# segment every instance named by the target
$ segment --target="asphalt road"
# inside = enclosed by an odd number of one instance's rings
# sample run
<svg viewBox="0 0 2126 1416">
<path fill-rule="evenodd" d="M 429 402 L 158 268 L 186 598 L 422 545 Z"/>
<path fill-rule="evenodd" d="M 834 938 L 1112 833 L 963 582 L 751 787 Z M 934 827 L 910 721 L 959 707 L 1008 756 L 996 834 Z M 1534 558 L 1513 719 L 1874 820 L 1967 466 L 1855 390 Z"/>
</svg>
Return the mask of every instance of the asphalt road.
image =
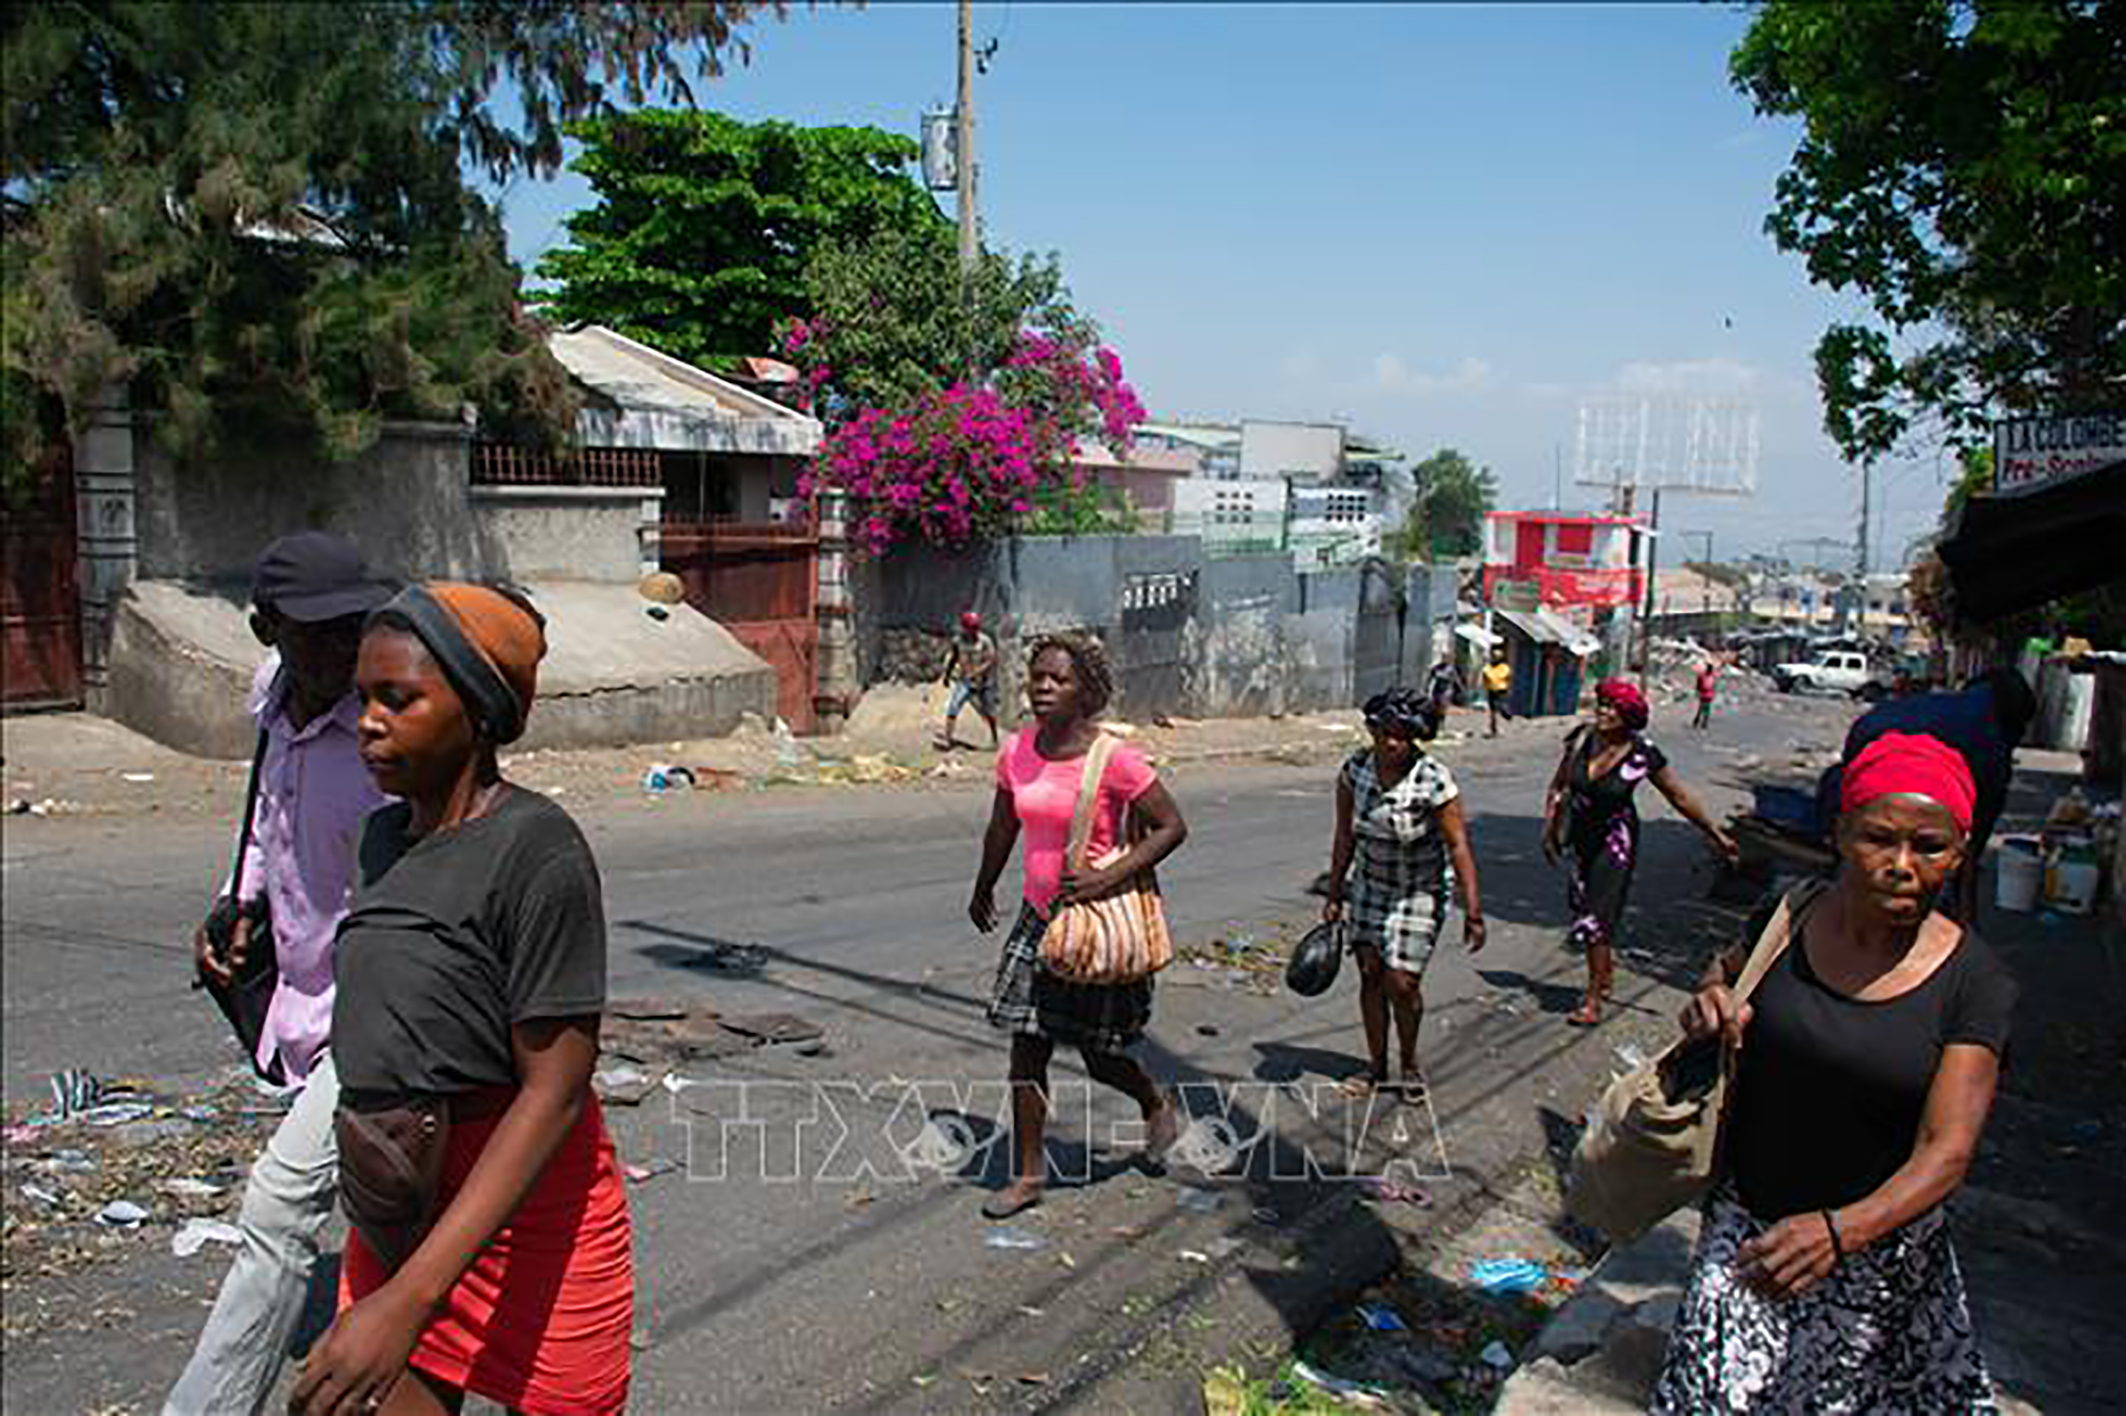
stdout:
<svg viewBox="0 0 2126 1416">
<path fill-rule="evenodd" d="M 1403 1162 L 1441 1181 L 1511 1159 L 1472 1119 L 1592 1088 L 1609 1044 L 1558 1024 L 1573 999 L 1577 961 L 1561 952 L 1562 881 L 1537 859 L 1535 819 L 1561 723 L 1441 747 L 1462 780 L 1493 930 L 1489 949 L 1472 960 L 1453 930 L 1427 978 L 1426 1060 L 1434 1105 L 1386 1118 L 1277 1106 L 1269 1091 L 1344 1075 L 1361 1055 L 1351 980 L 1316 1002 L 1241 989 L 1226 971 L 1178 966 L 1163 983 L 1146 1060 L 1166 1077 L 1197 1083 L 1196 1110 L 1235 1109 L 1227 1136 L 1276 1132 L 1222 1185 L 1183 1172 L 1157 1179 L 1130 1168 L 1130 1117 L 1110 1097 L 1061 1099 L 1056 1160 L 1090 1182 L 1061 1188 L 1025 1225 L 1042 1249 L 993 1250 L 975 1208 L 1003 1164 L 995 1139 L 1003 1050 L 980 1016 L 996 950 L 963 917 L 987 802 L 986 788 L 785 789 L 609 803 L 580 813 L 604 869 L 614 997 L 698 997 L 724 1012 L 795 1012 L 827 1030 L 825 1056 L 774 1048 L 689 1069 L 704 1082 L 751 1082 L 750 1092 L 712 1086 L 609 1113 L 625 1159 L 670 1158 L 690 1166 L 633 1188 L 638 1261 L 638 1411 L 745 1411 L 1041 1405 L 1054 1401 L 1131 1324 L 1141 1325 L 1243 1243 L 1266 1291 L 1305 1260 L 1304 1243 L 1279 1231 L 1322 1196 L 1322 1185 L 1267 1174 L 1303 1146 Z M 64 1065 L 191 1088 L 225 1069 L 232 1055 L 206 1002 L 187 988 L 186 939 L 226 844 L 219 824 L 51 820 L 5 831 L 5 1080 L 12 1111 Z M 1326 860 L 1335 756 L 1311 764 L 1184 764 L 1171 777 L 1193 835 L 1163 877 L 1184 941 L 1291 932 L 1312 909 L 1303 887 Z M 91 1325 L 10 1341 L 4 1390 L 11 1410 L 148 1409 L 180 1365 L 222 1267 L 212 1255 L 177 1261 L 151 1227 L 137 1252 L 54 1283 L 88 1309 L 127 1296 L 123 1334 Z M 1657 977 L 1694 969 L 1725 917 L 1698 904 L 1711 875 L 1693 833 L 1652 803 L 1635 964 Z M 1737 749 L 1781 757 L 1795 738 L 1831 743 L 1850 714 L 1840 705 L 1757 699 L 1724 716 L 1714 734 L 1662 733 L 1680 771 L 1721 810 L 1739 799 L 1721 770 Z M 948 1173 L 908 1169 L 901 1149 L 938 1115 L 952 1116 L 964 1163 Z M 719 1127 L 742 1104 L 758 1129 Z"/>
</svg>

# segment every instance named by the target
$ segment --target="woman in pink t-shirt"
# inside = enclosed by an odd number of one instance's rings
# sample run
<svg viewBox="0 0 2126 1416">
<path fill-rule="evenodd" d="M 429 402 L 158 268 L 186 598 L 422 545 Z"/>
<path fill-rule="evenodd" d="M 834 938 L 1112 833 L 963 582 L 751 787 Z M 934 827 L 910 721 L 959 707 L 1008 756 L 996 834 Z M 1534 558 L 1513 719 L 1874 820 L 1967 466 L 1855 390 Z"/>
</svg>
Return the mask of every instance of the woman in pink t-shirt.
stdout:
<svg viewBox="0 0 2126 1416">
<path fill-rule="evenodd" d="M 999 1220 L 1039 1203 L 1045 1178 L 1044 1130 L 1048 1107 L 1047 1066 L 1057 1043 L 1078 1047 L 1088 1074 L 1136 1100 L 1146 1123 L 1146 1149 L 1156 1160 L 1178 1135 L 1180 1110 L 1125 1050 L 1141 1038 L 1151 1011 L 1152 981 L 1107 985 L 1078 984 L 1052 975 L 1039 966 L 1039 945 L 1054 906 L 1101 895 L 1165 859 L 1187 836 L 1179 808 L 1140 753 L 1123 744 L 1112 753 L 1098 791 L 1088 857 L 1096 859 L 1125 839 L 1128 815 L 1134 811 L 1141 831 L 1124 856 L 1103 869 L 1071 873 L 1064 858 L 1086 756 L 1101 730 L 1095 720 L 1112 696 L 1112 674 L 1100 642 L 1084 634 L 1064 634 L 1041 639 L 1029 660 L 1028 693 L 1036 724 L 1013 735 L 997 758 L 997 790 L 968 914 L 979 931 L 991 933 L 1000 919 L 993 894 L 1017 839 L 1025 837 L 1023 906 L 1006 940 L 988 1013 L 991 1024 L 1010 1034 L 1015 1180 L 983 1205 L 984 1216 Z"/>
</svg>

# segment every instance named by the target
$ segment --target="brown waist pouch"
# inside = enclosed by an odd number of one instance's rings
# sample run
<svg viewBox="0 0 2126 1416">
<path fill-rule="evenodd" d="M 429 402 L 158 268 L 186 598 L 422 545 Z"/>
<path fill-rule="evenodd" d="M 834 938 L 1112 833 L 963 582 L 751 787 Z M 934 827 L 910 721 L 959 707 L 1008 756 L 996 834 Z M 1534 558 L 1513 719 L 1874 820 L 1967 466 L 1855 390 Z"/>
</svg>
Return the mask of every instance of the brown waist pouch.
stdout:
<svg viewBox="0 0 2126 1416">
<path fill-rule="evenodd" d="M 495 1087 L 462 1094 L 377 1097 L 347 1092 L 336 1110 L 333 1124 L 338 1151 L 340 1200 L 351 1224 L 388 1272 L 394 1272 L 418 1247 L 435 1221 L 452 1120 L 472 1122 L 502 1113 L 517 1094 L 514 1087 Z"/>
</svg>

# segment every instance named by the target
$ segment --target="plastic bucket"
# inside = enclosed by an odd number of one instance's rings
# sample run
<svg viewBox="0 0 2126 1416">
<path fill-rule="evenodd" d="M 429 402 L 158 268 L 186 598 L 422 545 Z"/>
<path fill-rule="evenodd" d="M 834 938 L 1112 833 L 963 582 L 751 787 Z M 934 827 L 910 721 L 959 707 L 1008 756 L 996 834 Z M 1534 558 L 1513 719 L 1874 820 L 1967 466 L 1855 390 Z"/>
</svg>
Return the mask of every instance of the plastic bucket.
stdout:
<svg viewBox="0 0 2126 1416">
<path fill-rule="evenodd" d="M 2027 837 L 2007 837 L 2002 840 L 1996 863 L 1996 906 L 2002 910 L 2014 912 L 2031 912 L 2036 906 L 2043 882 L 2044 868 L 2037 841 Z"/>
<path fill-rule="evenodd" d="M 2076 915 L 2087 915 L 2093 910 L 2100 878 L 2100 868 L 2093 861 L 2062 860 L 2053 869 L 2048 904 L 2059 912 Z"/>
</svg>

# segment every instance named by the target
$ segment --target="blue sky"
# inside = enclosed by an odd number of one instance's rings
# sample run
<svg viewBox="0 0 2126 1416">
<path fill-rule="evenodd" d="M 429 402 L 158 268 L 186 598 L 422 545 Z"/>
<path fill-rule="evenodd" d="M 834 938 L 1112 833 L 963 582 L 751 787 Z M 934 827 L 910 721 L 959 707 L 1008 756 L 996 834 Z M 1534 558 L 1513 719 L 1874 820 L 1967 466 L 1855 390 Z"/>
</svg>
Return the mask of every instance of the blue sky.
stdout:
<svg viewBox="0 0 2126 1416">
<path fill-rule="evenodd" d="M 976 38 L 999 43 L 976 97 L 985 238 L 1007 250 L 1058 251 L 1079 306 L 1099 320 L 1154 416 L 1337 419 L 1420 456 L 1451 444 L 1496 470 L 1505 506 L 1548 506 L 1561 450 L 1568 506 L 1596 498 L 1571 486 L 1579 400 L 1622 388 L 1748 399 L 1760 412 L 1758 491 L 1753 498 L 1669 497 L 1663 528 L 1710 530 L 1721 559 L 1791 538 L 1855 536 L 1859 482 L 1822 432 L 1810 352 L 1824 324 L 1856 306 L 1808 284 L 1798 259 L 1774 250 L 1761 225 L 1798 130 L 1756 117 L 1726 81 L 1726 58 L 1747 20 L 1728 6 L 1067 5 L 976 3 Z M 802 10 L 751 27 L 752 63 L 695 90 L 698 103 L 745 118 L 873 125 L 913 135 L 922 110 L 952 100 L 957 12 L 951 4 L 885 4 L 862 10 Z M 1876 565 L 1899 563 L 1909 537 L 1932 526 L 1947 475 L 1934 457 L 1878 467 Z M 527 266 L 564 238 L 562 218 L 592 200 L 586 183 L 566 173 L 549 183 L 515 182 L 503 202 L 513 255 Z"/>
</svg>

